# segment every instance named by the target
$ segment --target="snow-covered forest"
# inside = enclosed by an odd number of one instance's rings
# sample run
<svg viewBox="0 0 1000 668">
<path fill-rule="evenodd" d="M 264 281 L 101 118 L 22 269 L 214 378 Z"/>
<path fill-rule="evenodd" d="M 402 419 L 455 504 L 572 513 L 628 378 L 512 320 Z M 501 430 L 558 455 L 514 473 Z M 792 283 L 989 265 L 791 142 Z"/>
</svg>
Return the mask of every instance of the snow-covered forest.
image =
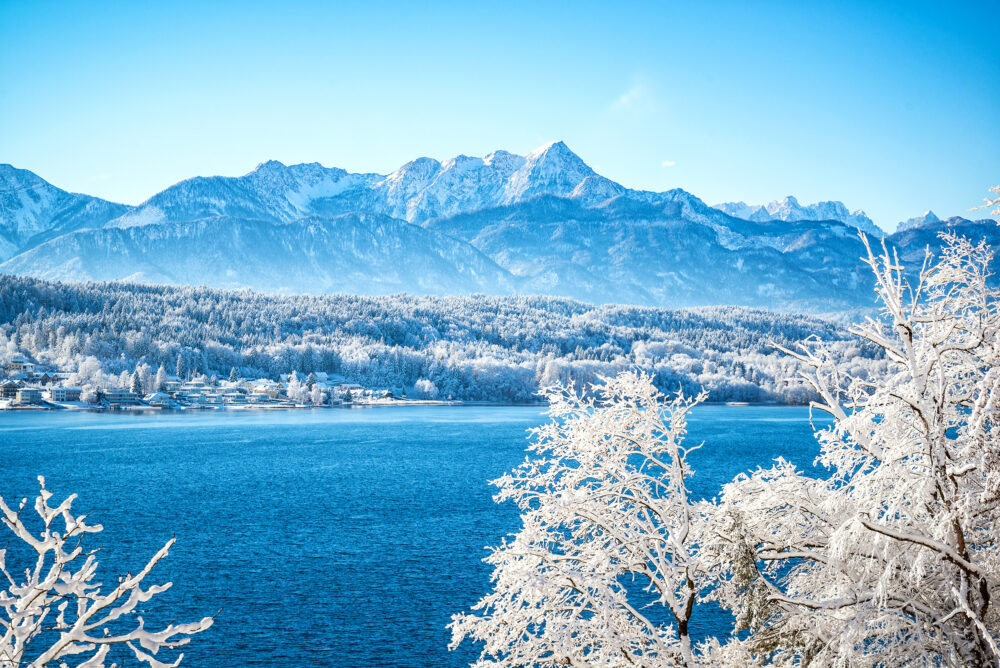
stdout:
<svg viewBox="0 0 1000 668">
<path fill-rule="evenodd" d="M 161 287 L 124 283 L 64 284 L 0 275 L 0 361 L 24 353 L 43 364 L 75 372 L 72 384 L 115 386 L 124 371 L 150 379 L 161 366 L 169 373 L 228 377 L 234 367 L 243 377 L 275 377 L 283 373 L 324 371 L 370 387 L 403 388 L 418 396 L 506 402 L 533 401 L 539 388 L 559 381 L 580 386 L 630 368 L 648 371 L 659 388 L 695 394 L 703 388 L 711 401 L 772 401 L 800 403 L 812 394 L 796 377 L 800 364 L 774 347 L 792 347 L 812 334 L 825 340 L 863 378 L 885 364 L 874 346 L 866 346 L 841 326 L 817 318 L 735 307 L 678 310 L 629 306 L 595 307 L 571 300 L 547 297 L 279 296 L 189 287 Z"/>
</svg>

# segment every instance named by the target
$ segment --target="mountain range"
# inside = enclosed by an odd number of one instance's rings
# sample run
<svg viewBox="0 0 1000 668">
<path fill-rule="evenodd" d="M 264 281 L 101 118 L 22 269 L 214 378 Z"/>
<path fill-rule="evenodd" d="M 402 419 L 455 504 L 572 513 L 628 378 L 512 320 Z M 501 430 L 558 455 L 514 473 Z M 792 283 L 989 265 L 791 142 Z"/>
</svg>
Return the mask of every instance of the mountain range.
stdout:
<svg viewBox="0 0 1000 668">
<path fill-rule="evenodd" d="M 194 284 L 287 293 L 552 294 L 593 302 L 672 306 L 735 304 L 801 311 L 835 311 L 870 305 L 872 292 L 857 230 L 879 239 L 886 235 L 864 214 L 832 201 L 803 206 L 793 196 L 765 205 L 726 203 L 712 207 L 682 189 L 656 192 L 629 189 L 596 173 L 562 142 L 552 142 L 524 156 L 498 150 L 484 157 L 459 156 L 444 162 L 420 157 L 387 175 L 355 173 L 314 163 L 291 165 L 269 160 L 242 177 L 196 177 L 179 183 L 132 207 L 61 190 L 28 171 L 0 164 L 0 273 L 69 281 L 124 279 L 149 283 Z M 994 221 L 931 220 L 933 214 L 885 239 L 907 252 L 915 242 L 937 244 L 936 230 L 955 227 L 973 236 L 997 237 Z"/>
</svg>

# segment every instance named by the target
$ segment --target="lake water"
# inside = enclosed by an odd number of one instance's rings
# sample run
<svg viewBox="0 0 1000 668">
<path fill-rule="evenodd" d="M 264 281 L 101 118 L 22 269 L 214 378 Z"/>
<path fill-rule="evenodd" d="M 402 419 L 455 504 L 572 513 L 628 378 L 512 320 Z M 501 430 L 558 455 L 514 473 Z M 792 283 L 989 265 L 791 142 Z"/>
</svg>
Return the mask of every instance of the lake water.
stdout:
<svg viewBox="0 0 1000 668">
<path fill-rule="evenodd" d="M 484 549 L 518 528 L 515 508 L 493 504 L 488 483 L 523 460 L 527 430 L 545 420 L 541 407 L 414 406 L 255 412 L 135 415 L 37 412 L 0 412 L 0 493 L 6 500 L 35 495 L 35 477 L 42 474 L 58 499 L 77 492 L 75 508 L 106 528 L 96 538 L 105 583 L 124 570 L 136 571 L 172 535 L 178 543 L 147 582 L 174 581 L 174 588 L 152 601 L 177 621 L 191 621 L 222 609 L 213 628 L 193 638 L 182 665 L 203 668 L 250 666 L 463 666 L 473 659 L 479 648 L 468 643 L 457 652 L 447 652 L 449 615 L 465 609 L 490 589 Z M 700 406 L 691 417 L 689 443 L 706 442 L 691 458 L 696 474 L 689 485 L 696 494 L 710 496 L 736 474 L 781 456 L 808 467 L 818 452 L 804 407 Z M 715 631 L 726 625 L 728 617 L 709 611 L 692 624 L 695 634 Z"/>
</svg>

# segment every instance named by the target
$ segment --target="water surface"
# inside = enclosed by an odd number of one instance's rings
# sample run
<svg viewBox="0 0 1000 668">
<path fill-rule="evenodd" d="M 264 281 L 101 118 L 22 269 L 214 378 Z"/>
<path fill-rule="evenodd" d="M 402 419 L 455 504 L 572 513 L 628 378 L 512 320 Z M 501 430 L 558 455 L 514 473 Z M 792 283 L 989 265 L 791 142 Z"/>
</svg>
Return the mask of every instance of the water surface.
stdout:
<svg viewBox="0 0 1000 668">
<path fill-rule="evenodd" d="M 172 535 L 178 543 L 149 581 L 174 581 L 174 588 L 153 600 L 180 622 L 221 611 L 214 627 L 191 641 L 183 665 L 204 668 L 244 666 L 462 666 L 474 659 L 477 648 L 468 644 L 456 652 L 447 652 L 449 615 L 467 608 L 490 588 L 484 549 L 518 528 L 514 507 L 494 505 L 488 482 L 523 460 L 526 430 L 545 420 L 541 407 L 414 406 L 282 411 L 135 415 L 38 412 L 0 412 L 0 492 L 6 499 L 34 495 L 36 475 L 44 475 L 57 498 L 77 492 L 76 508 L 106 528 L 95 540 L 105 546 L 100 556 L 102 573 L 136 570 Z M 806 467 L 818 454 L 805 408 L 752 406 L 700 406 L 692 415 L 689 440 L 707 444 L 693 455 L 692 492 L 709 497 L 737 473 L 766 463 L 780 455 Z M 693 623 L 693 633 L 716 632 L 728 622 L 723 613 L 708 611 Z"/>
</svg>

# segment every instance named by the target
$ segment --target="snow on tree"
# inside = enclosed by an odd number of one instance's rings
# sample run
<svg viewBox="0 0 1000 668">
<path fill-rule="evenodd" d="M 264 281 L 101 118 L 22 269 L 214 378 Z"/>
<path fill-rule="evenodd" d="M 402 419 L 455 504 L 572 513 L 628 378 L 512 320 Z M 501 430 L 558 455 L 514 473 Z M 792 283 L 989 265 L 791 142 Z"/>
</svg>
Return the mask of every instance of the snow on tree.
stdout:
<svg viewBox="0 0 1000 668">
<path fill-rule="evenodd" d="M 438 391 L 433 381 L 425 378 L 416 380 L 415 387 L 418 397 L 425 399 L 436 399 L 438 396 Z"/>
<path fill-rule="evenodd" d="M 626 373 L 605 381 L 586 396 L 562 385 L 546 390 L 551 421 L 534 431 L 529 457 L 519 468 L 497 480 L 496 502 L 513 501 L 521 509 L 522 528 L 512 539 L 493 549 L 486 561 L 494 567 L 492 592 L 474 606 L 473 612 L 452 617 L 452 649 L 468 638 L 486 643 L 477 666 L 539 666 L 696 665 L 688 629 L 701 578 L 700 558 L 691 540 L 701 516 L 700 504 L 691 502 L 684 480 L 693 473 L 686 462 L 689 450 L 682 446 L 688 411 L 706 396 L 678 397 L 668 401 L 653 385 L 649 375 Z M 650 616 L 650 607 L 666 613 L 669 623 Z"/>
<path fill-rule="evenodd" d="M 171 664 L 156 659 L 161 650 L 178 648 L 188 643 L 191 635 L 207 630 L 214 622 L 210 616 L 193 623 L 169 624 L 159 632 L 147 628 L 141 615 L 151 599 L 169 588 L 171 583 L 143 588 L 143 582 L 157 564 L 166 557 L 175 539 L 167 542 L 137 574 L 120 577 L 114 587 L 101 594 L 101 584 L 93 580 L 97 577 L 97 551 L 83 548 L 87 535 L 103 531 L 102 526 L 86 524 L 87 515 L 75 516 L 71 513 L 74 494 L 55 507 L 48 504 L 53 494 L 45 488 L 44 478 L 39 477 L 40 492 L 33 505 L 39 521 L 27 523 L 27 499 L 23 499 L 17 508 L 11 508 L 0 497 L 0 521 L 22 545 L 0 550 L 0 569 L 10 587 L 0 591 L 0 605 L 4 612 L 0 620 L 0 668 L 55 666 L 68 668 L 67 658 L 73 657 L 78 668 L 104 668 L 113 645 L 125 645 L 136 659 L 154 668 L 178 666 L 183 658 L 181 653 Z M 31 562 L 15 567 L 8 562 L 11 556 L 30 554 Z"/>
<path fill-rule="evenodd" d="M 989 188 L 993 196 L 984 198 L 986 203 L 975 208 L 972 210 L 983 209 L 991 207 L 996 207 L 990 212 L 994 215 L 1000 215 L 1000 185 Z"/>
<path fill-rule="evenodd" d="M 321 387 L 316 383 L 309 392 L 309 400 L 315 405 L 323 405 L 326 401 L 326 394 Z"/>
<path fill-rule="evenodd" d="M 161 364 L 158 369 L 155 377 L 153 391 L 156 392 L 160 392 L 164 390 L 165 385 L 167 378 L 166 368 Z"/>
<path fill-rule="evenodd" d="M 142 395 L 142 386 L 140 377 L 138 371 L 132 373 L 128 387 L 130 391 L 138 395 Z"/>
<path fill-rule="evenodd" d="M 141 393 L 146 393 L 154 391 L 153 385 L 154 379 L 150 365 L 144 362 L 139 362 L 136 367 L 135 372 L 138 377 Z"/>
<path fill-rule="evenodd" d="M 293 372 L 287 385 L 286 392 L 289 399 L 298 403 L 303 403 L 310 400 L 309 388 L 299 380 L 297 373 Z"/>
<path fill-rule="evenodd" d="M 104 377 L 103 369 L 101 363 L 96 357 L 89 356 L 80 362 L 75 373 L 71 379 L 74 384 L 83 385 L 90 383 L 99 383 L 103 381 Z"/>
<path fill-rule="evenodd" d="M 239 374 L 236 367 L 232 367 L 229 374 L 229 382 L 234 383 L 239 382 Z"/>
<path fill-rule="evenodd" d="M 728 576 L 714 596 L 737 614 L 738 627 L 750 629 L 749 648 L 777 665 L 983 666 L 1000 664 L 1000 377 L 1000 294 L 988 284 L 989 247 L 950 235 L 937 262 L 926 261 L 915 282 L 908 281 L 895 255 L 884 248 L 878 257 L 868 248 L 867 262 L 875 273 L 883 317 L 854 326 L 855 334 L 883 349 L 891 365 L 886 374 L 873 380 L 850 374 L 815 339 L 794 353 L 808 368 L 805 377 L 822 399 L 813 406 L 834 416 L 833 426 L 818 433 L 822 453 L 817 462 L 830 470 L 828 478 L 810 477 L 786 461 L 741 477 L 724 487 L 712 545 L 702 547 Z"/>
<path fill-rule="evenodd" d="M 97 388 L 92 384 L 83 384 L 81 391 L 81 401 L 88 403 L 97 403 Z"/>
<path fill-rule="evenodd" d="M 178 378 L 182 381 L 186 379 L 187 369 L 187 365 L 183 355 L 183 353 L 178 353 L 176 360 L 176 374 Z"/>
</svg>

